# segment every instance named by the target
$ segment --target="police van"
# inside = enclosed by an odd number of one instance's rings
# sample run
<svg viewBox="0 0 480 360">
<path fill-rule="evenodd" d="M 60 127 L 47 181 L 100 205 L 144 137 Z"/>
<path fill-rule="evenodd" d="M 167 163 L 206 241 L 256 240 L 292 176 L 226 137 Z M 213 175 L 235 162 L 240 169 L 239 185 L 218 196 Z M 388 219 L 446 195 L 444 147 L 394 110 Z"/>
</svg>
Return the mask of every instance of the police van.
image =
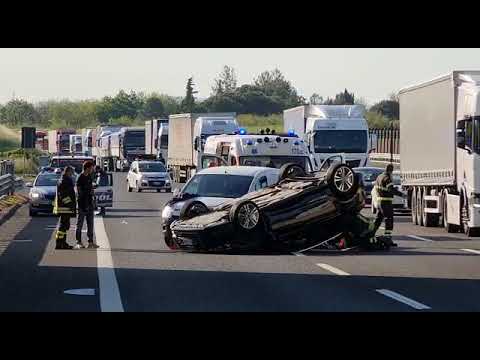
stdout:
<svg viewBox="0 0 480 360">
<path fill-rule="evenodd" d="M 300 165 L 306 172 L 315 171 L 317 167 L 314 163 L 312 154 L 310 154 L 304 141 L 292 133 L 288 134 L 278 134 L 268 131 L 257 134 L 249 134 L 241 128 L 238 135 L 212 135 L 206 141 L 202 158 L 202 168 L 225 165 L 236 166 L 254 166 L 278 168 L 287 163 L 295 163 Z"/>
</svg>

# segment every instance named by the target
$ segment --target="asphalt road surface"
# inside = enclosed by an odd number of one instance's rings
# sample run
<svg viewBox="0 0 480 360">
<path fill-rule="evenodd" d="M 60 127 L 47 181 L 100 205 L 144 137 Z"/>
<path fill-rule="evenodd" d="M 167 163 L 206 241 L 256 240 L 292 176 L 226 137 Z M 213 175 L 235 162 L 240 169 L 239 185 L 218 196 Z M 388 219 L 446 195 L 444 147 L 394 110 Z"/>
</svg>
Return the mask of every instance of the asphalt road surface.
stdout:
<svg viewBox="0 0 480 360">
<path fill-rule="evenodd" d="M 172 251 L 164 245 L 161 232 L 161 209 L 172 194 L 151 192 L 127 193 L 124 174 L 115 174 L 115 205 L 104 218 L 95 217 L 96 242 L 101 246 L 98 250 L 54 251 L 54 235 L 57 218 L 49 216 L 29 218 L 27 207 L 21 208 L 16 215 L 0 227 L 0 311 L 205 311 L 392 311 L 396 312 L 461 311 L 480 311 L 480 240 L 471 240 L 460 234 L 447 234 L 443 229 L 414 227 L 410 222 L 410 216 L 396 216 L 394 239 L 400 246 L 388 252 L 337 254 L 328 254 L 313 251 L 300 255 L 289 254 L 281 255 L 219 255 L 191 254 Z M 68 241 L 74 243 L 73 232 L 75 225 L 73 220 Z M 371 215 L 367 208 L 364 213 Z"/>
</svg>

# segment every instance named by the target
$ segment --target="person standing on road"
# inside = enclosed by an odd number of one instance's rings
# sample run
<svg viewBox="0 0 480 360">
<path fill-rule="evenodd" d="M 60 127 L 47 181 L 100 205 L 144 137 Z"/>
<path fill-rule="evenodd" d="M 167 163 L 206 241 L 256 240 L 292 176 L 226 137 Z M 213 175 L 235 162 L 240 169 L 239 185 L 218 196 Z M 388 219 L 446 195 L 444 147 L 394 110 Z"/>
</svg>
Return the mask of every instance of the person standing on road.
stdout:
<svg viewBox="0 0 480 360">
<path fill-rule="evenodd" d="M 395 195 L 403 197 L 403 194 L 395 188 L 392 178 L 393 169 L 393 165 L 389 164 L 386 168 L 385 172 L 378 176 L 375 183 L 375 187 L 378 195 L 377 199 L 378 201 L 378 211 L 375 223 L 375 230 L 378 230 L 385 218 L 385 230 L 384 234 L 385 242 L 391 246 L 397 246 L 392 240 L 391 237 L 394 225 L 393 199 Z"/>
<path fill-rule="evenodd" d="M 88 248 L 98 248 L 98 245 L 94 244 L 93 238 L 94 202 L 94 192 L 92 174 L 94 170 L 94 164 L 90 161 L 88 161 L 83 164 L 83 171 L 80 175 L 77 180 L 78 204 L 78 216 L 76 234 L 76 239 L 77 243 L 75 248 L 85 248 L 82 242 L 82 229 L 86 218 L 87 226 Z"/>
<path fill-rule="evenodd" d="M 74 169 L 68 165 L 64 170 L 60 181 L 57 186 L 57 192 L 54 204 L 53 213 L 60 216 L 59 224 L 56 236 L 56 250 L 71 250 L 73 247 L 67 243 L 67 233 L 70 228 L 70 218 L 76 216 L 76 204 L 75 183 L 73 177 Z"/>
</svg>

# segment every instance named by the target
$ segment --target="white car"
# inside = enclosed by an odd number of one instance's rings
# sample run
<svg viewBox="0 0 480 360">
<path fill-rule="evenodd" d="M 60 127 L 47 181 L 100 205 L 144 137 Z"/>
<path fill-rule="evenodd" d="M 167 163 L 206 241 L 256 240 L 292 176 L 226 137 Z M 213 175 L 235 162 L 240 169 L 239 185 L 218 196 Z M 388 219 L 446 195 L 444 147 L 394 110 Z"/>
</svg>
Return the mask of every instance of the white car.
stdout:
<svg viewBox="0 0 480 360">
<path fill-rule="evenodd" d="M 171 192 L 172 185 L 172 181 L 168 172 L 164 165 L 158 161 L 134 161 L 131 166 L 127 176 L 127 187 L 129 192 L 131 192 L 135 189 L 138 193 L 144 190 L 155 190 L 159 192 L 163 190 L 166 192 Z"/>
<path fill-rule="evenodd" d="M 394 210 L 407 210 L 406 197 L 402 197 L 395 195 L 393 199 L 393 204 Z M 379 205 L 378 204 L 378 196 L 376 184 L 371 191 L 371 195 L 372 199 L 371 204 L 372 213 L 375 214 L 378 210 Z M 395 188 L 403 193 L 400 175 L 397 171 L 392 174 L 392 178 Z"/>
<path fill-rule="evenodd" d="M 181 210 L 186 201 L 193 198 L 204 203 L 207 207 L 212 208 L 231 200 L 272 185 L 277 184 L 279 177 L 279 169 L 273 168 L 245 166 L 222 166 L 203 169 L 191 178 L 180 191 L 175 190 L 173 199 L 166 204 L 163 210 L 162 215 L 163 229 L 164 237 L 171 237 L 170 224 L 175 220 L 179 219 Z"/>
</svg>

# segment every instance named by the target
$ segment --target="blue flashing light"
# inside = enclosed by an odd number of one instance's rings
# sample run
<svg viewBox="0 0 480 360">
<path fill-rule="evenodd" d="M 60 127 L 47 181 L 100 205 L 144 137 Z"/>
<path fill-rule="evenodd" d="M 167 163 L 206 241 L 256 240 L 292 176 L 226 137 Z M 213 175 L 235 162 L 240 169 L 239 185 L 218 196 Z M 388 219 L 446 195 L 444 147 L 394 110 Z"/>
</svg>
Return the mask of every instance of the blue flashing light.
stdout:
<svg viewBox="0 0 480 360">
<path fill-rule="evenodd" d="M 291 128 L 288 132 L 288 136 L 292 137 L 295 136 L 295 131 L 292 129 Z"/>
<path fill-rule="evenodd" d="M 242 135 L 246 135 L 247 133 L 246 129 L 242 128 L 239 129 L 239 134 Z"/>
</svg>

